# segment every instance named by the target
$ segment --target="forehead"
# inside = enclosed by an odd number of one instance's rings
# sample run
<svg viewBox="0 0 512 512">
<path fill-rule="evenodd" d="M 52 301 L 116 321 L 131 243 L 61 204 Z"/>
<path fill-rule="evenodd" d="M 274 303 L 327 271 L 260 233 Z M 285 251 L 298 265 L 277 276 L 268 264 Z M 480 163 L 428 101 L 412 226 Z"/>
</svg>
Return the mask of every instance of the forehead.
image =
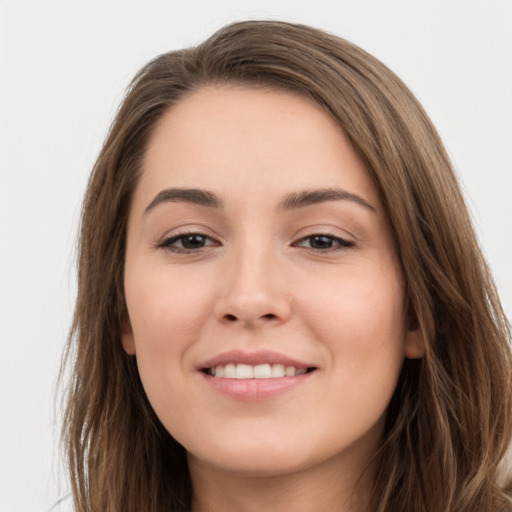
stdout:
<svg viewBox="0 0 512 512">
<path fill-rule="evenodd" d="M 258 191 L 271 190 L 277 194 L 284 194 L 293 189 L 340 187 L 353 189 L 375 203 L 378 199 L 374 186 L 362 162 L 339 126 L 321 107 L 306 97 L 285 90 L 235 85 L 211 86 L 202 88 L 181 100 L 164 114 L 151 136 L 144 159 L 143 172 L 137 193 L 154 194 L 166 187 L 202 187 L 223 195 L 235 190 L 251 191 L 250 197 L 256 196 Z"/>
</svg>

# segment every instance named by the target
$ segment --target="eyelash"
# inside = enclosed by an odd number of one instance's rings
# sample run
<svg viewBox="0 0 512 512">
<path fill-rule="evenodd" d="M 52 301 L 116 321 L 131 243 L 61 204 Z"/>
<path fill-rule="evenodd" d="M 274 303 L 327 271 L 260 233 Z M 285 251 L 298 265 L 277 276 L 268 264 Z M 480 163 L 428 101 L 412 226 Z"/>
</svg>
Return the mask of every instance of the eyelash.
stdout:
<svg viewBox="0 0 512 512">
<path fill-rule="evenodd" d="M 172 245 L 181 240 L 183 246 L 183 240 L 188 237 L 200 237 L 206 240 L 214 240 L 208 236 L 198 232 L 186 232 L 175 235 L 162 241 L 157 247 L 163 249 L 167 250 L 174 253 L 188 254 L 196 252 L 208 246 L 218 245 L 218 243 L 208 244 L 197 248 L 193 248 L 177 247 Z"/>
<path fill-rule="evenodd" d="M 339 237 L 329 233 L 315 233 L 302 238 L 297 242 L 292 245 L 301 247 L 300 243 L 306 240 L 317 239 L 323 238 L 329 240 L 337 245 L 321 249 L 322 248 L 306 247 L 307 248 L 315 251 L 326 252 L 338 251 L 354 247 L 355 244 L 352 242 L 343 238 Z"/>
<path fill-rule="evenodd" d="M 185 254 L 197 253 L 198 252 L 206 247 L 213 246 L 218 246 L 219 244 L 210 237 L 198 232 L 187 232 L 178 234 L 166 239 L 156 246 L 159 248 L 167 250 L 174 253 Z M 299 239 L 297 242 L 292 243 L 294 247 L 303 247 L 312 251 L 324 253 L 345 250 L 354 247 L 355 243 L 329 233 L 315 233 Z M 200 237 L 205 240 L 213 241 L 214 243 L 206 244 L 199 247 L 193 248 L 177 247 L 172 245 L 181 240 L 182 246 L 184 239 L 188 237 Z M 324 238 L 336 245 L 325 248 L 308 247 L 301 245 L 304 241 L 315 239 Z"/>
</svg>

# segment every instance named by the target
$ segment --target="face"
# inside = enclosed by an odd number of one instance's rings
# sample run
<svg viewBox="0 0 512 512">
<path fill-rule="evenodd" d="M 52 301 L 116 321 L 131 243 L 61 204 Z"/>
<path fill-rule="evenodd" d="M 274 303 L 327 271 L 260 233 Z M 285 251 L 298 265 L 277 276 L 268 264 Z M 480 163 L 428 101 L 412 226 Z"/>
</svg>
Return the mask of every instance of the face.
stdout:
<svg viewBox="0 0 512 512">
<path fill-rule="evenodd" d="M 312 468 L 328 461 L 347 466 L 370 456 L 379 442 L 385 413 L 405 357 L 420 357 L 422 348 L 415 331 L 409 330 L 404 316 L 404 285 L 388 223 L 374 185 L 362 163 L 335 122 L 311 100 L 287 92 L 246 87 L 210 86 L 191 94 L 165 114 L 151 138 L 130 213 L 125 270 L 125 289 L 129 318 L 123 334 L 124 350 L 135 355 L 144 389 L 163 426 L 188 450 L 190 463 L 250 474 L 279 474 Z"/>
</svg>

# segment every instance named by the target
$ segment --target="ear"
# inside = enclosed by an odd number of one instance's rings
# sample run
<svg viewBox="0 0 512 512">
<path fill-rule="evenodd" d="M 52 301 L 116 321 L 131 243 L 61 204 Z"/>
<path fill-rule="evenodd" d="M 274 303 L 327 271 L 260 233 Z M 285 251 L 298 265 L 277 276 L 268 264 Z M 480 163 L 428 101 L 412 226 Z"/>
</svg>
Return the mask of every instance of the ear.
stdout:
<svg viewBox="0 0 512 512">
<path fill-rule="evenodd" d="M 422 358 L 425 354 L 425 346 L 424 337 L 422 332 L 417 324 L 414 328 L 410 328 L 406 333 L 404 347 L 404 354 L 407 359 L 418 359 Z"/>
<path fill-rule="evenodd" d="M 132 328 L 129 319 L 127 319 L 122 323 L 121 341 L 123 348 L 128 355 L 135 355 L 136 351 L 135 342 Z"/>
</svg>

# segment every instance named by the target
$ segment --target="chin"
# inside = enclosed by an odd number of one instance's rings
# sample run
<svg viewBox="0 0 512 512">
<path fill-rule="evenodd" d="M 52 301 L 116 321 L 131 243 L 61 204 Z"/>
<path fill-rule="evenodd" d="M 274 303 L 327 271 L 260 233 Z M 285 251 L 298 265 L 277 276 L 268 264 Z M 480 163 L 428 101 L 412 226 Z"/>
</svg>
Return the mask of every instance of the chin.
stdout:
<svg viewBox="0 0 512 512">
<path fill-rule="evenodd" d="M 194 461 L 199 464 L 206 464 L 212 468 L 223 471 L 245 476 L 259 477 L 288 475 L 312 468 L 319 465 L 337 455 L 329 451 L 325 447 L 313 445 L 310 439 L 299 439 L 289 435 L 285 440 L 278 437 L 270 439 L 263 439 L 255 434 L 251 439 L 242 439 L 234 440 L 224 439 L 222 443 L 209 444 L 204 450 L 196 449 L 188 451 L 189 461 Z"/>
<path fill-rule="evenodd" d="M 357 429 L 341 432 L 337 429 L 328 429 L 318 432 L 313 429 L 297 431 L 289 428 L 284 432 L 275 428 L 268 430 L 262 425 L 258 428 L 217 431 L 214 442 L 212 436 L 202 436 L 193 440 L 190 444 L 184 443 L 192 467 L 207 466 L 214 470 L 250 477 L 285 476 L 322 468 L 330 467 L 329 471 L 342 474 L 348 467 L 357 472 L 363 469 L 378 447 L 382 429 L 380 421 L 361 434 Z"/>
<path fill-rule="evenodd" d="M 238 451 L 230 449 L 229 452 L 214 458 L 206 458 L 200 459 L 202 464 L 206 464 L 217 470 L 230 473 L 234 473 L 240 476 L 255 477 L 274 477 L 288 475 L 305 469 L 308 465 L 305 460 L 288 454 L 284 457 L 278 455 L 274 452 L 266 453 L 261 448 L 253 450 L 244 450 Z M 189 461 L 197 459 L 195 455 L 188 453 Z"/>
</svg>

